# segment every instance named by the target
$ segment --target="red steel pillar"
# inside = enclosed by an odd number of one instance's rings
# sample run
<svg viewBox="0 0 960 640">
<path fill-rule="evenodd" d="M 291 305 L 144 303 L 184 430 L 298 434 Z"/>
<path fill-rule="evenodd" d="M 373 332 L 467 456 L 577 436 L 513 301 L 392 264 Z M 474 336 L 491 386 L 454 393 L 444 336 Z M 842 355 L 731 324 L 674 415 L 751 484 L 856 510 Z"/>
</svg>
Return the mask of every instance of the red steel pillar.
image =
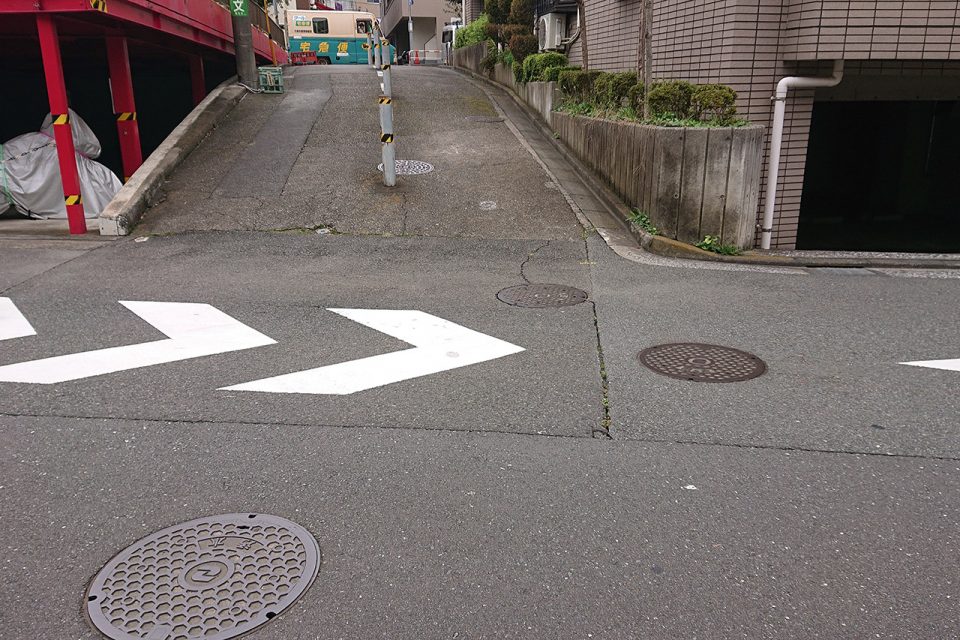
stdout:
<svg viewBox="0 0 960 640">
<path fill-rule="evenodd" d="M 127 38 L 118 36 L 111 36 L 106 38 L 107 51 L 113 107 L 116 116 L 124 176 L 124 182 L 127 182 L 143 161 L 129 59 Z"/>
<path fill-rule="evenodd" d="M 70 234 L 86 234 L 86 222 L 83 209 L 76 155 L 69 118 L 68 105 L 56 24 L 50 14 L 38 13 L 36 18 L 46 85 L 53 122 L 54 133 L 67 214 Z"/>
<path fill-rule="evenodd" d="M 206 95 L 206 90 L 204 70 L 203 59 L 200 55 L 192 54 L 189 58 L 193 100 L 195 107 L 203 100 Z"/>
</svg>

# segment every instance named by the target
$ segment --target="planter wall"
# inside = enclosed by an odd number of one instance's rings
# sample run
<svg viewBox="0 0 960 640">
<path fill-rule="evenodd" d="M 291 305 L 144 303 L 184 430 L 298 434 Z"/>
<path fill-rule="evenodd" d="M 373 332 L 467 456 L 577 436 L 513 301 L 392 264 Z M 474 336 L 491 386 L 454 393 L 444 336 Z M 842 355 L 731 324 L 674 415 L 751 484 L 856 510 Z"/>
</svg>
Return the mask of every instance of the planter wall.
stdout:
<svg viewBox="0 0 960 640">
<path fill-rule="evenodd" d="M 621 198 L 647 214 L 664 236 L 690 243 L 698 242 L 706 235 L 718 236 L 723 243 L 743 248 L 753 247 L 762 157 L 763 128 L 758 126 L 738 128 L 681 128 L 659 127 L 578 116 L 554 112 L 553 127 L 571 150 L 604 179 Z"/>
<path fill-rule="evenodd" d="M 736 128 L 682 128 L 660 127 L 571 115 L 552 111 L 561 98 L 555 82 L 516 84 L 510 67 L 497 63 L 492 73 L 485 73 L 480 65 L 487 52 L 486 43 L 455 50 L 454 65 L 489 77 L 514 92 L 542 117 L 577 156 L 607 183 L 624 202 L 646 213 L 664 236 L 694 244 L 708 235 L 719 237 L 722 243 L 745 249 L 753 246 L 759 195 L 762 155 L 763 129 L 759 126 Z"/>
</svg>

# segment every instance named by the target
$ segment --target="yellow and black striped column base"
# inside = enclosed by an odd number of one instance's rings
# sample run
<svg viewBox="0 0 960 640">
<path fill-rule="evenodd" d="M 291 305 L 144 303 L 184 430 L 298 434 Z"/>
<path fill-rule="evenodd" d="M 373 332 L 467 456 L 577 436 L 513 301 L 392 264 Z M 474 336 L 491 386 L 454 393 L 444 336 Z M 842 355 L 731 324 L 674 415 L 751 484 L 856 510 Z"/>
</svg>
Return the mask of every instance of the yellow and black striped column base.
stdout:
<svg viewBox="0 0 960 640">
<path fill-rule="evenodd" d="M 122 112 L 117 114 L 117 122 L 135 121 L 137 120 L 137 116 L 136 112 Z"/>
<path fill-rule="evenodd" d="M 78 205 L 82 204 L 82 199 L 81 195 L 65 195 L 65 203 L 67 206 Z"/>
<path fill-rule="evenodd" d="M 394 143 L 394 134 L 390 133 L 382 133 L 379 140 L 383 143 Z"/>
<path fill-rule="evenodd" d="M 53 125 L 65 125 L 69 124 L 69 114 L 68 113 L 64 114 L 55 114 L 52 116 L 53 120 Z"/>
</svg>

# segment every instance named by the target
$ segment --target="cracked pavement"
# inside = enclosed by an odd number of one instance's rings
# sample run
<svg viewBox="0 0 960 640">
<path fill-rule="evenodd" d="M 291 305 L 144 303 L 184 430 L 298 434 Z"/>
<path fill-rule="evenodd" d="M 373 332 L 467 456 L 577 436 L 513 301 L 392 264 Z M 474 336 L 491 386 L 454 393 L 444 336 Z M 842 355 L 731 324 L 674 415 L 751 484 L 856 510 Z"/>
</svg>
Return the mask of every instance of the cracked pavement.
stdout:
<svg viewBox="0 0 960 640">
<path fill-rule="evenodd" d="M 404 177 L 393 191 L 379 184 L 375 75 L 370 69 L 296 67 L 288 94 L 248 96 L 180 167 L 134 236 L 113 242 L 0 238 L 0 295 L 14 301 L 38 335 L 0 341 L 0 365 L 158 339 L 163 335 L 118 304 L 118 300 L 205 302 L 276 341 L 270 345 L 50 385 L 0 382 L 0 546 L 0 638 L 100 638 L 83 619 L 83 593 L 90 580 L 115 553 L 149 533 L 185 520 L 228 512 L 270 513 L 296 521 L 316 536 L 324 558 L 316 581 L 300 600 L 249 637 L 290 640 L 325 638 L 949 638 L 960 628 L 957 567 L 960 538 L 960 373 L 901 365 L 905 361 L 959 357 L 958 280 L 694 265 L 646 256 L 627 260 L 578 219 L 580 201 L 570 198 L 540 131 L 498 94 L 443 68 L 400 67 L 394 77 L 398 157 L 434 163 L 432 174 Z M 220 390 L 239 383 L 411 348 L 328 309 L 416 309 L 522 347 L 521 353 L 343 396 Z M 768 372 L 744 383 L 711 384 L 666 378 L 640 366 L 636 354 L 651 345 L 697 341 L 742 349 L 765 360 Z M 526 283 L 565 284 L 588 292 L 588 302 L 560 308 L 522 308 L 501 303 L 497 291 Z M 508 122 L 477 122 L 468 116 L 492 116 L 501 109 Z"/>
</svg>

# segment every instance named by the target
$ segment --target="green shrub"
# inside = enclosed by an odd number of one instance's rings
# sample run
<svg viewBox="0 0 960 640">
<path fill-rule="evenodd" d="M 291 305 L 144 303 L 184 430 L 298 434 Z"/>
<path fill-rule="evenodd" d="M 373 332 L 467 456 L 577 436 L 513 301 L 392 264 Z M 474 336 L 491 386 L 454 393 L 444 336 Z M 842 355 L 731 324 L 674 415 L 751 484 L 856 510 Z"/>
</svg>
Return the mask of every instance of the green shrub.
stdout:
<svg viewBox="0 0 960 640">
<path fill-rule="evenodd" d="M 457 49 L 478 44 L 487 39 L 486 32 L 486 27 L 490 20 L 486 14 L 481 14 L 477 19 L 460 29 L 457 34 L 455 46 Z"/>
<path fill-rule="evenodd" d="M 531 26 L 535 22 L 534 7 L 534 0 L 512 0 L 510 4 L 509 20 L 513 23 L 519 25 L 526 25 L 528 30 L 531 31 Z"/>
<path fill-rule="evenodd" d="M 495 64 L 498 62 L 499 54 L 497 47 L 493 40 L 487 40 L 487 52 L 481 63 L 481 69 L 486 72 L 490 72 L 493 71 Z"/>
<path fill-rule="evenodd" d="M 591 92 L 588 99 L 598 107 L 604 109 L 608 107 L 607 103 L 607 99 L 612 81 L 613 74 L 605 72 L 600 72 L 594 79 Z"/>
<path fill-rule="evenodd" d="M 490 23 L 497 24 L 503 24 L 508 22 L 511 0 L 484 0 L 484 13 L 488 15 Z"/>
<path fill-rule="evenodd" d="M 573 102 L 587 102 L 592 98 L 594 81 L 602 73 L 598 71 L 569 70 L 560 72 L 558 79 L 559 86 L 566 98 Z"/>
<path fill-rule="evenodd" d="M 500 25 L 502 32 L 504 42 L 509 42 L 514 35 L 529 35 L 532 33 L 530 28 L 528 26 L 515 24 L 506 24 L 504 25 Z"/>
<path fill-rule="evenodd" d="M 514 35 L 510 38 L 508 48 L 513 55 L 516 62 L 522 62 L 528 56 L 536 53 L 538 49 L 538 38 L 534 35 Z"/>
<path fill-rule="evenodd" d="M 691 97 L 691 115 L 700 120 L 715 121 L 719 123 L 731 122 L 736 114 L 736 103 L 737 93 L 728 86 L 717 84 L 698 85 L 693 91 Z"/>
<path fill-rule="evenodd" d="M 523 63 L 519 61 L 514 60 L 511 66 L 512 71 L 513 75 L 514 81 L 518 84 L 523 82 Z"/>
<path fill-rule="evenodd" d="M 628 99 L 630 89 L 637 84 L 638 78 L 636 72 L 620 72 L 611 74 L 606 93 L 603 97 L 604 102 L 608 108 L 618 109 L 624 106 L 624 102 Z"/>
<path fill-rule="evenodd" d="M 556 67 L 559 68 L 566 66 L 567 60 L 563 54 L 552 52 L 529 55 L 523 62 L 523 72 L 522 81 L 527 82 L 544 81 L 544 73 L 547 69 Z"/>
<path fill-rule="evenodd" d="M 581 69 L 578 67 L 549 67 L 544 70 L 543 79 L 547 82 L 558 82 L 560 73 L 564 71 L 576 71 Z"/>
<path fill-rule="evenodd" d="M 634 110 L 638 114 L 642 115 L 645 86 L 641 81 L 628 88 L 627 97 L 628 106 Z"/>
<path fill-rule="evenodd" d="M 694 85 L 685 81 L 661 81 L 653 84 L 650 91 L 649 100 L 651 115 L 657 117 L 665 117 L 684 118 L 689 117 L 691 105 L 691 97 L 694 90 Z"/>
</svg>

